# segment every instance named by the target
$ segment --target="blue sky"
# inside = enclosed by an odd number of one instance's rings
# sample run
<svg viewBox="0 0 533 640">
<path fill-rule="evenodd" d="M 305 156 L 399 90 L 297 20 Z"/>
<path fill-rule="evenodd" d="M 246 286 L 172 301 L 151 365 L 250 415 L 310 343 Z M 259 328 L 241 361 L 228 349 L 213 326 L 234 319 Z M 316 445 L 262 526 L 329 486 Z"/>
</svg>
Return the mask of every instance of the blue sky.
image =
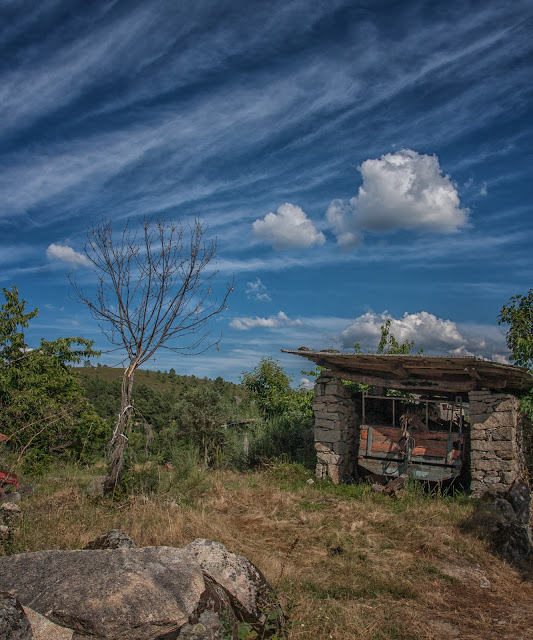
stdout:
<svg viewBox="0 0 533 640">
<path fill-rule="evenodd" d="M 198 215 L 218 242 L 218 285 L 235 276 L 236 284 L 227 309 L 213 324 L 214 335 L 222 334 L 220 349 L 186 359 L 161 350 L 151 368 L 235 380 L 264 356 L 277 356 L 299 382 L 304 361 L 278 352 L 279 348 L 350 349 L 356 341 L 366 350 L 376 349 L 380 325 L 390 316 L 394 334 L 436 354 L 473 354 L 502 361 L 507 355 L 503 328 L 497 325 L 498 310 L 513 295 L 527 292 L 533 284 L 532 219 L 531 215 L 533 7 L 532 1 L 435 2 L 259 1 L 250 2 L 137 0 L 100 2 L 0 0 L 0 278 L 2 287 L 16 285 L 30 306 L 41 310 L 29 333 L 30 342 L 62 335 L 83 335 L 105 350 L 106 342 L 85 308 L 72 300 L 66 273 L 72 270 L 90 288 L 92 276 L 80 257 L 87 227 L 102 216 L 122 225 L 128 216 L 163 214 L 186 222 Z M 101 363 L 118 364 L 118 354 L 102 355 Z"/>
</svg>

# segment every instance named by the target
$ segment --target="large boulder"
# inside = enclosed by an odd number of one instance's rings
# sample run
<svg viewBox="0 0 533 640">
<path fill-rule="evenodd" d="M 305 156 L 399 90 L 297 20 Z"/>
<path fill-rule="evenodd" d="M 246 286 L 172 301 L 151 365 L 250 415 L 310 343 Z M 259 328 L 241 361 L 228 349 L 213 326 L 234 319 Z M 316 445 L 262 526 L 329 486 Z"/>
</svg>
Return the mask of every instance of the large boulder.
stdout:
<svg viewBox="0 0 533 640">
<path fill-rule="evenodd" d="M 0 584 L 15 595 L 21 602 L 55 622 L 78 632 L 103 638 L 149 640 L 162 634 L 177 630 L 189 620 L 189 616 L 194 612 L 206 588 L 202 571 L 198 565 L 190 562 L 190 556 L 182 550 L 165 547 L 150 547 L 141 549 L 121 549 L 78 551 L 43 551 L 0 558 Z"/>
<path fill-rule="evenodd" d="M 73 551 L 43 551 L 0 558 L 0 584 L 18 598 L 22 605 L 69 631 L 73 640 L 88 638 L 95 640 L 219 640 L 223 638 L 237 638 L 239 624 L 243 622 L 253 626 L 262 637 L 268 638 L 283 622 L 281 611 L 272 590 L 260 572 L 244 558 L 228 552 L 223 545 L 204 540 L 198 540 L 184 549 L 163 547 L 100 549 Z M 273 622 L 272 610 L 278 620 Z"/>
</svg>

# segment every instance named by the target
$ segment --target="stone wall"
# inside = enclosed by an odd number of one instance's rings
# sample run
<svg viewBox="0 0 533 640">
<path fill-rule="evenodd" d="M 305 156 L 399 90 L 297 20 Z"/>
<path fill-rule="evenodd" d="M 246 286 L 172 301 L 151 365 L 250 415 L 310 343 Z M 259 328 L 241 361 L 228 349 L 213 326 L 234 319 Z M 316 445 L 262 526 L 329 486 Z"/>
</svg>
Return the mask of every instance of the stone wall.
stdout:
<svg viewBox="0 0 533 640">
<path fill-rule="evenodd" d="M 522 445 L 521 423 L 519 417 L 519 399 L 514 395 L 483 390 L 469 392 L 471 432 L 471 492 L 476 497 L 488 492 L 508 491 L 516 480 L 525 477 L 525 461 Z"/>
<path fill-rule="evenodd" d="M 357 478 L 357 454 L 359 439 L 360 413 L 352 391 L 344 387 L 340 379 L 333 378 L 322 372 L 316 383 L 313 404 L 313 408 L 315 419 L 315 426 L 314 435 L 317 454 L 316 477 L 321 478 L 329 477 L 335 483 L 345 482 Z"/>
<path fill-rule="evenodd" d="M 527 476 L 522 440 L 522 431 L 518 398 L 511 394 L 483 390 L 469 392 L 471 432 L 471 495 L 478 496 L 488 493 L 509 491 L 515 482 Z M 317 455 L 316 474 L 318 478 L 330 477 L 334 484 L 357 479 L 357 457 L 359 444 L 361 417 L 361 399 L 340 381 L 324 371 L 316 381 L 313 405 L 315 423 L 314 436 Z"/>
</svg>

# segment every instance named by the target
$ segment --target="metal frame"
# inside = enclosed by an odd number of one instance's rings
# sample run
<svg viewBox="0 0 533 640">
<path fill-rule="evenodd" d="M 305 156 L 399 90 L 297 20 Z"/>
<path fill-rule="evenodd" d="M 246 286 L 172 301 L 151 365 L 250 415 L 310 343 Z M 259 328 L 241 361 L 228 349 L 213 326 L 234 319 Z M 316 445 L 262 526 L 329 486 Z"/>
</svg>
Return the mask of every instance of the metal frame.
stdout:
<svg viewBox="0 0 533 640">
<path fill-rule="evenodd" d="M 464 447 L 464 402 L 462 396 L 455 396 L 453 400 L 444 400 L 440 398 L 411 398 L 399 396 L 371 395 L 368 391 L 362 391 L 362 424 L 367 430 L 366 453 L 360 453 L 361 446 L 358 447 L 358 459 L 361 465 L 365 460 L 369 466 L 380 467 L 382 475 L 395 476 L 408 473 L 419 479 L 439 481 L 459 475 L 462 466 Z M 376 452 L 372 453 L 373 435 L 373 425 L 366 423 L 367 408 L 364 402 L 368 399 L 375 399 L 392 403 L 392 424 L 390 428 L 401 428 L 396 424 L 397 412 L 397 402 L 418 406 L 425 404 L 425 416 L 426 428 L 429 433 L 429 404 L 449 404 L 448 437 L 446 443 L 446 452 L 443 458 L 433 459 L 426 459 L 422 456 L 417 456 L 413 459 L 412 452 L 416 445 L 412 432 L 412 426 L 406 426 L 405 442 L 401 444 L 402 437 L 398 443 L 398 451 L 392 454 L 382 455 Z M 459 439 L 461 456 L 454 461 L 454 442 Z M 457 415 L 458 423 L 453 421 Z M 458 426 L 458 431 L 454 429 L 454 425 Z M 441 428 L 440 433 L 447 432 Z"/>
<path fill-rule="evenodd" d="M 447 401 L 440 398 L 411 398 L 400 396 L 372 395 L 366 390 L 362 390 L 362 424 L 366 424 L 365 399 L 376 399 L 392 401 L 392 414 L 393 418 L 391 427 L 396 427 L 396 401 L 418 405 L 424 402 L 426 410 L 426 428 L 429 428 L 429 404 L 451 404 L 449 427 L 449 433 L 452 433 L 453 419 L 456 405 L 458 405 L 459 413 L 459 434 L 463 434 L 464 420 L 464 415 L 463 406 L 466 404 L 461 396 L 456 396 L 453 401 Z"/>
</svg>

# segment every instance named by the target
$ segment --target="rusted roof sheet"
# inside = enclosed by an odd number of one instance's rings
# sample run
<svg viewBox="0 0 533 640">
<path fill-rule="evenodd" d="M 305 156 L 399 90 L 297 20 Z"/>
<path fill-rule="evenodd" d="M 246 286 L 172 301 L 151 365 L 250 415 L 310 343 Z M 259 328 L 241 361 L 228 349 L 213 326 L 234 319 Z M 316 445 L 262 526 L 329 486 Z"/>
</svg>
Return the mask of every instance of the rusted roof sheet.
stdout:
<svg viewBox="0 0 533 640">
<path fill-rule="evenodd" d="M 502 364 L 470 356 L 466 357 L 348 353 L 342 353 L 334 350 L 317 352 L 302 347 L 297 350 L 281 349 L 282 352 L 301 356 L 329 370 L 336 377 L 376 386 L 409 391 L 429 391 L 449 393 L 465 393 L 469 391 L 485 389 L 517 391 L 526 390 L 533 387 L 533 377 L 527 369 L 508 364 Z"/>
</svg>

